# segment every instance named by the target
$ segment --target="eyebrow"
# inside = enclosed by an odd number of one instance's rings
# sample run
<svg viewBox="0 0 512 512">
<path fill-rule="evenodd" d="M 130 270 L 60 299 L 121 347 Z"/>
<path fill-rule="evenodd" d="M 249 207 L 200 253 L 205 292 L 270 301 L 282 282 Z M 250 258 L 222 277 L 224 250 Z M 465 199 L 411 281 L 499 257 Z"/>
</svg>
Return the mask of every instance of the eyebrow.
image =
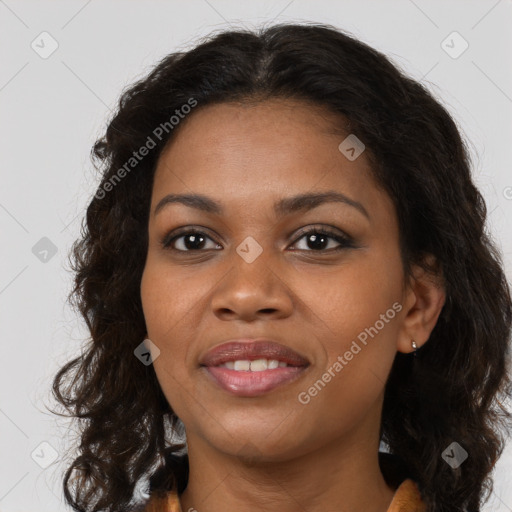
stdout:
<svg viewBox="0 0 512 512">
<path fill-rule="evenodd" d="M 346 204 L 356 209 L 361 213 L 369 220 L 370 216 L 364 206 L 360 203 L 337 191 L 326 191 L 319 193 L 308 193 L 296 195 L 278 200 L 274 205 L 274 210 L 277 215 L 280 216 L 300 211 L 312 209 L 322 204 L 332 202 L 338 202 Z M 220 203 L 202 194 L 168 194 L 159 201 L 154 210 L 155 217 L 167 204 L 177 203 L 209 213 L 218 215 L 222 215 L 224 210 Z"/>
</svg>

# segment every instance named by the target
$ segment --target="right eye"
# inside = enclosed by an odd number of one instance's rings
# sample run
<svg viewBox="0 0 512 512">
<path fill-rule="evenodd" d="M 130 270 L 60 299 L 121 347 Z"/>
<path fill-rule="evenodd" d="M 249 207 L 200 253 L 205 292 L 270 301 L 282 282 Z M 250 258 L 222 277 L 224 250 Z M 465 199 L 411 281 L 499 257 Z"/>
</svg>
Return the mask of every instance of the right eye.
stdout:
<svg viewBox="0 0 512 512">
<path fill-rule="evenodd" d="M 188 230 L 173 234 L 171 238 L 167 234 L 160 243 L 164 249 L 174 251 L 185 252 L 200 251 L 204 249 L 204 245 L 206 240 L 212 241 L 216 247 L 210 247 L 210 249 L 217 249 L 222 246 L 217 244 L 208 236 L 203 232 L 193 229 L 188 229 Z M 175 246 L 181 245 L 181 248 Z"/>
</svg>

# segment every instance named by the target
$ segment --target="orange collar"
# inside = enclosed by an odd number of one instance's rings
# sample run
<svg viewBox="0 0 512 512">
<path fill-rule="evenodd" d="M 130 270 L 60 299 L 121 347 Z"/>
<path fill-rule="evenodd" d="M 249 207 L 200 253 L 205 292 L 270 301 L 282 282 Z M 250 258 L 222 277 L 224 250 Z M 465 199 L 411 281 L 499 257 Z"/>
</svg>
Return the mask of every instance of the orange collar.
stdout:
<svg viewBox="0 0 512 512">
<path fill-rule="evenodd" d="M 405 479 L 396 490 L 387 512 L 426 512 L 426 506 L 422 499 L 416 483 L 411 479 Z M 146 506 L 143 512 L 182 512 L 178 495 L 176 491 L 172 491 L 164 498 L 151 497 Z"/>
</svg>

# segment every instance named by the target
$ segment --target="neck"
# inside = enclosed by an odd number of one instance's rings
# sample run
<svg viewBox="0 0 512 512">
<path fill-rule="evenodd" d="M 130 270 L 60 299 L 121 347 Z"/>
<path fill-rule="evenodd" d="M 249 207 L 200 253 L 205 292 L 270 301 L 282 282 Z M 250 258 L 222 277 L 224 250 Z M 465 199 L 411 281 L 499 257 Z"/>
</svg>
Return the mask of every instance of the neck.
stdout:
<svg viewBox="0 0 512 512">
<path fill-rule="evenodd" d="M 227 510 L 243 510 L 247 512 L 268 512 L 278 510 L 282 512 L 338 510 L 342 511 L 363 510 L 370 512 L 387 512 L 395 490 L 388 486 L 381 472 L 378 457 L 378 441 L 372 442 L 370 437 L 360 429 L 340 439 L 336 439 L 314 450 L 300 454 L 292 458 L 264 457 L 253 445 L 254 453 L 249 450 L 244 451 L 244 456 L 225 453 L 217 450 L 203 438 L 187 433 L 189 468 L 188 486 L 180 497 L 182 511 L 195 510 L 202 512 L 223 512 Z"/>
</svg>

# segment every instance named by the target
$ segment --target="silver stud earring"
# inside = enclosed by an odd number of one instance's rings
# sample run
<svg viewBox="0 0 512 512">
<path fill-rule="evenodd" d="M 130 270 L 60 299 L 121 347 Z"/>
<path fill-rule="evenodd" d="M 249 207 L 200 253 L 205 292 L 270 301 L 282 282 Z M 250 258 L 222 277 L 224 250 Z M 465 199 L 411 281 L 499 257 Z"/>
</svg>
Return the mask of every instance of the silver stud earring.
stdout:
<svg viewBox="0 0 512 512">
<path fill-rule="evenodd" d="M 414 355 L 416 358 L 417 354 L 417 347 L 418 349 L 416 342 L 413 340 L 411 340 L 411 343 L 414 350 Z"/>
</svg>

